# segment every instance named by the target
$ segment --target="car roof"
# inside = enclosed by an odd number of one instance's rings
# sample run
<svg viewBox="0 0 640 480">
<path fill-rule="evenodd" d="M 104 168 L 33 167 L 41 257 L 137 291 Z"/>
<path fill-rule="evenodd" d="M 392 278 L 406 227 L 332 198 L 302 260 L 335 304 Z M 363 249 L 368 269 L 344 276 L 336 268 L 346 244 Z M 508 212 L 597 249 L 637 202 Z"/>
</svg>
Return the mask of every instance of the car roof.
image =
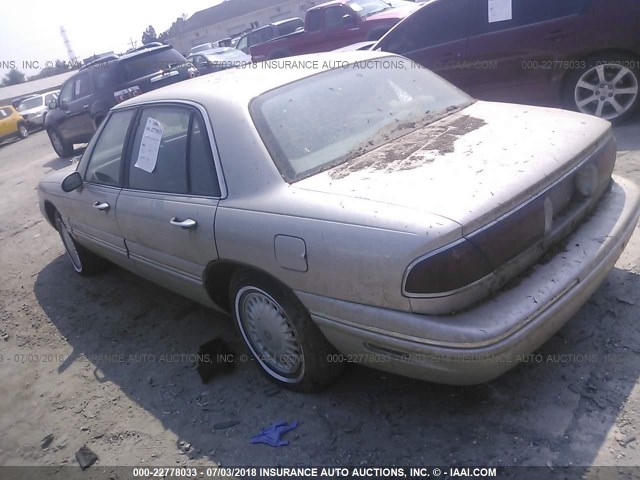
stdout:
<svg viewBox="0 0 640 480">
<path fill-rule="evenodd" d="M 331 69 L 331 65 L 336 66 L 336 61 L 341 69 L 345 62 L 352 63 L 397 55 L 386 52 L 362 51 L 351 51 L 349 52 L 329 52 L 284 58 L 277 60 L 248 64 L 244 67 L 234 68 L 169 85 L 128 100 L 116 106 L 114 110 L 148 102 L 181 100 L 192 101 L 206 106 L 214 104 L 225 105 L 233 104 L 246 105 L 253 99 L 271 90 Z M 285 62 L 297 62 L 288 64 L 313 68 L 285 68 Z"/>
<path fill-rule="evenodd" d="M 308 9 L 308 11 L 311 10 L 315 10 L 324 8 L 329 6 L 336 5 L 341 5 L 345 4 L 349 0 L 333 0 L 317 5 L 316 5 Z"/>
</svg>

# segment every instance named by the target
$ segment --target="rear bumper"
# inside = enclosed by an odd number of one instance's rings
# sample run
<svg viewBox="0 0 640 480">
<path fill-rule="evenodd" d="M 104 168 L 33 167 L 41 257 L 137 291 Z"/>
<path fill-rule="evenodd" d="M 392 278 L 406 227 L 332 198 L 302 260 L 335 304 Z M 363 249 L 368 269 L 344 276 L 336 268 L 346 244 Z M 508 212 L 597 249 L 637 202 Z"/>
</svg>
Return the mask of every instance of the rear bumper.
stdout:
<svg viewBox="0 0 640 480">
<path fill-rule="evenodd" d="M 566 240 L 564 249 L 557 253 L 546 263 L 541 263 L 518 279 L 518 283 L 468 311 L 448 316 L 429 316 L 384 309 L 297 292 L 326 337 L 348 360 L 364 364 L 377 369 L 411 377 L 448 384 L 473 384 L 488 381 L 507 371 L 545 342 L 571 318 L 596 290 L 617 261 L 636 227 L 640 213 L 640 192 L 634 183 L 615 177 L 611 192 L 605 195 L 592 215 Z"/>
</svg>

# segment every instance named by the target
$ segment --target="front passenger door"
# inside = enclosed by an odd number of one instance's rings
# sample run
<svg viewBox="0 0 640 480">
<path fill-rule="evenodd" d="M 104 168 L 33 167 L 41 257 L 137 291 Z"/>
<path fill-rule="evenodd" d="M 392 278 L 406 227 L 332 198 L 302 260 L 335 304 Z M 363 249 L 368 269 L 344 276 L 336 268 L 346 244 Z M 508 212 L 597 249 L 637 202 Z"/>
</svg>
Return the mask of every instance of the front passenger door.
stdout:
<svg viewBox="0 0 640 480">
<path fill-rule="evenodd" d="M 204 120 L 199 110 L 177 104 L 145 107 L 139 120 L 128 165 L 126 184 L 118 200 L 117 215 L 134 268 L 144 276 L 172 290 L 202 303 L 212 304 L 203 285 L 206 266 L 218 257 L 214 236 L 214 222 L 221 191 L 212 148 Z"/>
<path fill-rule="evenodd" d="M 131 109 L 112 113 L 97 137 L 89 146 L 78 167 L 79 172 L 83 178 L 82 188 L 69 193 L 69 208 L 67 214 L 73 234 L 77 241 L 89 249 L 116 263 L 126 262 L 127 253 L 124 241 L 116 220 L 116 205 L 121 189 L 122 161 L 130 125 L 135 114 L 135 110 Z"/>
</svg>

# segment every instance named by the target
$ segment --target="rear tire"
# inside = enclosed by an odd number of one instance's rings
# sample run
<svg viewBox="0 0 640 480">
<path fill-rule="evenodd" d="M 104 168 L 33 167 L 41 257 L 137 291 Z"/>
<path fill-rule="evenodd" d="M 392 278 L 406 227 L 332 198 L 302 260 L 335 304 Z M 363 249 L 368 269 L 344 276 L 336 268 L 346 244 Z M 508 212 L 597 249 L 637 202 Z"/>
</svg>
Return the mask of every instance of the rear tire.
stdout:
<svg viewBox="0 0 640 480">
<path fill-rule="evenodd" d="M 638 65 L 640 59 L 622 54 L 602 54 L 587 59 L 585 68 L 574 71 L 567 78 L 563 94 L 565 103 L 568 108 L 583 113 L 597 116 L 613 122 L 620 122 L 632 115 L 640 103 L 640 69 Z"/>
<path fill-rule="evenodd" d="M 55 129 L 51 129 L 47 131 L 47 132 L 54 150 L 59 157 L 64 158 L 68 158 L 72 156 L 74 152 L 73 144 L 66 141 Z"/>
<path fill-rule="evenodd" d="M 23 123 L 19 123 L 18 126 L 17 134 L 20 139 L 24 139 L 28 137 L 29 132 L 27 126 Z"/>
<path fill-rule="evenodd" d="M 71 262 L 72 266 L 77 273 L 84 276 L 90 276 L 102 272 L 108 266 L 108 262 L 85 248 L 74 240 L 64 223 L 59 212 L 55 213 L 55 225 L 66 251 L 67 256 Z"/>
<path fill-rule="evenodd" d="M 308 392 L 321 390 L 331 384 L 343 370 L 343 364 L 331 361 L 338 359 L 336 350 L 324 337 L 304 306 L 291 290 L 266 275 L 250 270 L 241 270 L 234 275 L 230 285 L 230 302 L 236 327 L 247 348 L 258 364 L 263 374 L 272 381 L 293 391 Z"/>
</svg>

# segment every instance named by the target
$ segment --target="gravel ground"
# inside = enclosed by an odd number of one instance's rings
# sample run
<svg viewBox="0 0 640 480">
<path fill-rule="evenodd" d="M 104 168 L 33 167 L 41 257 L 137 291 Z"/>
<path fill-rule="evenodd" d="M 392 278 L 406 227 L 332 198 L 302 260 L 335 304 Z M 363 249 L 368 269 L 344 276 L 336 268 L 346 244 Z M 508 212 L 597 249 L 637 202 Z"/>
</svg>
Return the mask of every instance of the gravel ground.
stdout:
<svg viewBox="0 0 640 480">
<path fill-rule="evenodd" d="M 491 383 L 473 387 L 451 387 L 419 382 L 352 365 L 334 386 L 317 395 L 302 395 L 272 387 L 251 362 L 239 362 L 234 372 L 202 384 L 191 358 L 202 342 L 220 335 L 238 352 L 242 351 L 229 319 L 166 291 L 117 267 L 91 279 L 76 276 L 64 256 L 60 239 L 39 213 L 35 189 L 42 174 L 68 166 L 71 162 L 56 158 L 44 132 L 0 147 L 0 345 L 0 465 L 76 465 L 75 452 L 85 444 L 100 457 L 93 469 L 113 465 L 403 465 L 522 465 L 537 466 L 590 465 L 640 466 L 640 391 L 638 380 L 640 369 L 640 235 L 638 231 L 608 279 L 581 311 L 539 351 L 540 355 Z M 640 182 L 639 120 L 616 129 L 620 150 L 617 172 Z M 249 438 L 276 420 L 299 421 L 299 428 L 287 434 L 290 444 L 282 448 L 249 444 Z M 236 423 L 220 429 L 222 422 Z"/>
</svg>

